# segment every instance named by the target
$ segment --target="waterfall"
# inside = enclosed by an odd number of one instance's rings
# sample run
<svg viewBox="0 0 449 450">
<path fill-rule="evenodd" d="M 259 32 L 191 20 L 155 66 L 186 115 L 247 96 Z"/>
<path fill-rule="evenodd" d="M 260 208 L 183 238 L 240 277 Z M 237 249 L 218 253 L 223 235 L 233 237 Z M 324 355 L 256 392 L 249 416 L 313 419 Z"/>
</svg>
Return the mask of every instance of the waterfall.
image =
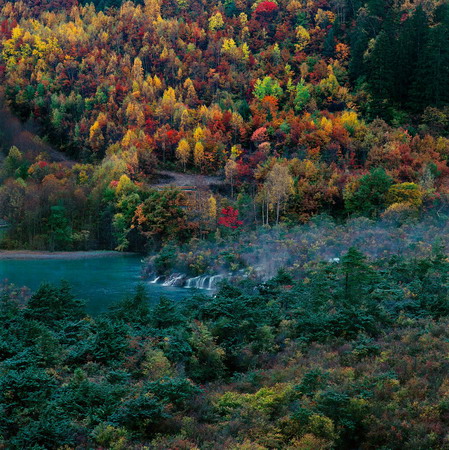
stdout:
<svg viewBox="0 0 449 450">
<path fill-rule="evenodd" d="M 202 277 L 194 277 L 196 278 L 191 278 L 187 279 L 186 283 L 185 288 L 197 288 L 197 284 L 198 280 Z"/>
<path fill-rule="evenodd" d="M 176 273 L 171 275 L 164 281 L 163 286 L 167 287 L 172 286 L 182 286 L 185 275 Z"/>
<path fill-rule="evenodd" d="M 215 289 L 217 284 L 223 277 L 220 275 L 213 275 L 215 276 L 211 276 L 209 280 L 209 289 Z"/>
<path fill-rule="evenodd" d="M 189 289 L 193 289 L 214 290 L 216 287 L 218 282 L 223 279 L 223 275 L 207 275 L 199 276 L 187 279 L 184 274 L 174 273 L 167 277 L 161 276 L 156 276 L 153 280 L 149 281 L 150 284 L 154 284 L 161 283 L 165 287 L 179 287 L 183 286 Z"/>
<path fill-rule="evenodd" d="M 205 276 L 201 276 L 190 278 L 186 281 L 185 288 L 196 289 L 200 289 L 211 290 L 215 289 L 216 285 L 219 280 L 223 278 L 221 275 L 215 275 L 213 276 L 207 275 Z"/>
<path fill-rule="evenodd" d="M 150 280 L 150 284 L 154 284 L 158 283 L 158 281 L 162 278 L 164 277 L 161 276 L 157 276 L 156 278 L 151 281 Z"/>
</svg>

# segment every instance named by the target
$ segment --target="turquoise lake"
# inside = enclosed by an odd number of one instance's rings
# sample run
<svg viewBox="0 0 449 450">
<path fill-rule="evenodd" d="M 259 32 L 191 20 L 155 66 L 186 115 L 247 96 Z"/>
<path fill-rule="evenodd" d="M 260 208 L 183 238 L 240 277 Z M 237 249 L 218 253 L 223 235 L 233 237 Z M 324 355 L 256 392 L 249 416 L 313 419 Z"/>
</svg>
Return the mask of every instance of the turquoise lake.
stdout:
<svg viewBox="0 0 449 450">
<path fill-rule="evenodd" d="M 137 284 L 142 281 L 145 285 L 151 302 L 157 302 L 161 295 L 174 299 L 182 299 L 193 292 L 186 289 L 173 287 L 167 287 L 157 284 L 152 284 L 141 279 L 141 272 L 142 266 L 141 257 L 124 255 L 84 259 L 42 259 L 20 260 L 0 260 L 0 281 L 8 280 L 8 282 L 20 287 L 26 286 L 32 290 L 37 289 L 42 282 L 58 283 L 62 280 L 67 280 L 73 287 L 74 294 L 86 301 L 87 312 L 94 315 L 106 311 L 108 306 L 128 295 L 132 294 Z"/>
</svg>

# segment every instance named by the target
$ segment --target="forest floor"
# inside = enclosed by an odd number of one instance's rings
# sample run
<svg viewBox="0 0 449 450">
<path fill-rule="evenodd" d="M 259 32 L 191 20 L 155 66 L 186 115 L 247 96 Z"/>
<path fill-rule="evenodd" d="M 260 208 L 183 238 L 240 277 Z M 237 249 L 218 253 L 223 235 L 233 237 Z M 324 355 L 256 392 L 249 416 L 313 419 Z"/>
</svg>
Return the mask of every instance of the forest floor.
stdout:
<svg viewBox="0 0 449 450">
<path fill-rule="evenodd" d="M 32 251 L 24 250 L 0 250 L 0 260 L 9 260 L 52 259 L 74 260 L 98 258 L 114 257 L 120 255 L 135 255 L 132 253 L 127 253 L 112 251 L 85 251 L 63 252 Z"/>
</svg>

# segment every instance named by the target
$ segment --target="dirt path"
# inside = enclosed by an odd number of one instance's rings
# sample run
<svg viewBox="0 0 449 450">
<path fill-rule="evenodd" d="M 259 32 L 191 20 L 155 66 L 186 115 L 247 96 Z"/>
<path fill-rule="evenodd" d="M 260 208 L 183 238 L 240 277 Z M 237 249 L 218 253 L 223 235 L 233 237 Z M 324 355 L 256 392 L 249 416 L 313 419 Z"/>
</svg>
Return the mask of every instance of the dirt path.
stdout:
<svg viewBox="0 0 449 450">
<path fill-rule="evenodd" d="M 150 185 L 155 187 L 162 186 L 169 186 L 171 185 L 180 187 L 181 186 L 208 187 L 215 186 L 221 186 L 225 184 L 221 178 L 217 176 L 210 176 L 193 174 L 189 174 L 170 171 L 162 170 L 156 172 L 155 180 Z"/>
</svg>

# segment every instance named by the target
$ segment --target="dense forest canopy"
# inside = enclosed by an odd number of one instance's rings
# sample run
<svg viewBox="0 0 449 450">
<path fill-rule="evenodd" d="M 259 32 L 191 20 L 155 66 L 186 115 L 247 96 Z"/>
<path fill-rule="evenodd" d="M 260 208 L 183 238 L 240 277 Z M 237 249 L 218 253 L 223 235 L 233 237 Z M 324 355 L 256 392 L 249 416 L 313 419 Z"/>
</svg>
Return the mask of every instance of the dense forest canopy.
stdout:
<svg viewBox="0 0 449 450">
<path fill-rule="evenodd" d="M 44 284 L 34 293 L 7 283 L 0 284 L 0 448 L 17 449 L 272 449 L 448 449 L 449 387 L 449 260 L 443 244 L 449 236 L 449 6 L 446 1 L 370 0 L 146 0 L 142 1 L 0 0 L 0 249 L 63 250 L 115 249 L 149 254 L 144 270 L 157 278 L 223 279 L 212 296 L 194 292 L 183 301 L 148 298 L 144 286 L 102 315 L 92 318 L 65 282 L 58 286 Z"/>
<path fill-rule="evenodd" d="M 327 263 L 311 266 L 301 281 L 295 281 L 284 271 L 266 283 L 223 284 L 214 297 L 197 294 L 179 304 L 163 298 L 150 307 L 143 287 L 99 318 L 86 317 L 82 303 L 72 295 L 67 285 L 44 285 L 28 299 L 14 287 L 5 288 L 0 299 L 0 436 L 5 448 L 112 448 L 197 449 L 201 448 L 266 449 L 441 448 L 447 447 L 448 395 L 448 316 L 449 262 L 438 248 L 429 259 L 390 258 L 370 264 L 362 254 L 352 247 L 339 264 Z"/>
<path fill-rule="evenodd" d="M 237 210 L 244 227 L 303 223 L 324 212 L 339 220 L 354 215 L 414 218 L 430 210 L 442 213 L 448 201 L 449 112 L 446 87 L 449 62 L 449 7 L 445 2 L 329 1 L 259 1 L 229 0 L 215 4 L 199 1 L 96 2 L 85 4 L 74 1 L 56 2 L 48 1 L 1 2 L 1 74 L 5 98 L 17 116 L 37 123 L 49 143 L 66 154 L 66 163 L 55 163 L 49 155 L 24 148 L 7 148 L 1 172 L 0 205 L 2 217 L 12 225 L 2 246 L 59 249 L 112 248 L 136 250 L 158 248 L 163 241 L 213 236 L 228 220 L 222 211 Z M 227 183 L 218 190 L 207 184 L 190 196 L 181 190 L 159 192 L 155 187 L 160 169 L 225 176 Z M 159 216 L 168 207 L 171 214 Z"/>
</svg>

